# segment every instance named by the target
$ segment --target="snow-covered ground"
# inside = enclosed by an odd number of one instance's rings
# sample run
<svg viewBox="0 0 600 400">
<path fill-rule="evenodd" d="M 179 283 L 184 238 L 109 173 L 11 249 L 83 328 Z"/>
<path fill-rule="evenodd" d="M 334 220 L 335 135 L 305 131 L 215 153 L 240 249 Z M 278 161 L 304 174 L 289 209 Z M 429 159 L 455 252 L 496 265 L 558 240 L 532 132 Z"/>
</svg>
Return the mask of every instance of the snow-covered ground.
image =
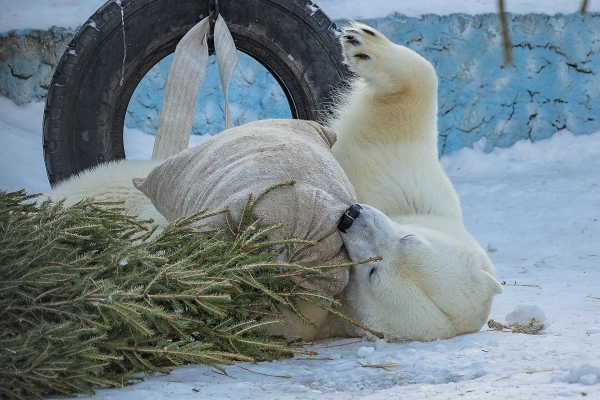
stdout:
<svg viewBox="0 0 600 400">
<path fill-rule="evenodd" d="M 600 399 L 600 303 L 600 133 L 577 137 L 562 131 L 550 139 L 533 143 L 521 142 L 508 149 L 497 149 L 485 155 L 480 148 L 465 149 L 443 158 L 442 162 L 461 197 L 466 225 L 485 248 L 498 249 L 489 253 L 496 267 L 498 280 L 504 283 L 504 293 L 496 297 L 490 317 L 504 323 L 505 315 L 523 303 L 539 306 L 546 314 L 549 327 L 538 336 L 491 331 L 485 327 L 478 333 L 430 343 L 375 343 L 356 339 L 330 340 L 305 345 L 304 349 L 319 352 L 315 357 L 301 356 L 269 363 L 249 364 L 241 363 L 228 367 L 226 377 L 210 366 L 189 366 L 175 370 L 172 374 L 151 376 L 144 382 L 117 390 L 98 390 L 95 399 L 229 398 L 235 399 L 356 398 L 432 398 L 518 399 L 570 397 Z M 26 189 L 32 193 L 49 190 L 43 162 L 41 132 L 43 103 L 32 103 L 19 108 L 8 99 L 0 98 L 0 190 Z M 453 1 L 439 0 L 318 0 L 318 4 L 334 19 L 381 17 L 396 12 L 411 16 L 459 13 L 478 14 L 496 11 L 496 0 Z M 15 29 L 46 29 L 53 25 L 73 28 L 81 25 L 105 0 L 0 0 L 0 33 Z M 507 0 L 507 10 L 516 13 L 569 13 L 577 11 L 581 1 L 565 0 Z M 154 138 L 136 130 L 125 130 L 127 158 L 149 158 Z M 587 11 L 600 11 L 600 1 L 591 0 Z M 362 347 L 377 348 L 363 358 L 358 355 L 370 352 Z"/>
<path fill-rule="evenodd" d="M 497 12 L 497 0 L 482 0 L 460 1 L 435 0 L 318 0 L 316 2 L 332 19 L 367 18 L 385 17 L 393 12 L 415 17 L 431 13 L 446 15 L 456 13 L 464 13 L 472 15 Z M 0 33 L 15 29 L 47 29 L 52 26 L 76 28 L 88 19 L 106 0 L 0 0 Z M 505 6 L 507 11 L 520 14 L 533 13 L 540 13 L 552 15 L 559 13 L 572 13 L 578 11 L 581 1 L 565 0 L 507 0 Z M 586 9 L 591 12 L 600 10 L 600 1 L 590 0 Z"/>
<path fill-rule="evenodd" d="M 242 363 L 227 367 L 227 377 L 211 367 L 189 366 L 175 370 L 172 374 L 151 376 L 144 382 L 114 390 L 99 390 L 94 398 L 103 399 L 222 398 L 243 399 L 261 398 L 266 399 L 325 398 L 346 399 L 358 397 L 384 399 L 394 396 L 440 399 L 464 397 L 477 399 L 572 397 L 600 398 L 600 346 L 600 321 L 600 133 L 577 137 L 561 131 L 550 139 L 535 143 L 521 142 L 509 149 L 497 149 L 486 155 L 479 148 L 462 150 L 441 159 L 461 198 L 466 225 L 484 247 L 498 248 L 489 254 L 496 267 L 498 281 L 505 283 L 504 293 L 496 297 L 490 317 L 503 324 L 506 314 L 521 304 L 535 304 L 545 312 L 549 327 L 539 336 L 490 331 L 485 327 L 478 333 L 430 343 L 374 343 L 357 339 L 329 340 L 306 345 L 303 349 L 316 351 L 318 356 L 305 356 L 254 365 Z M 41 126 L 43 103 L 35 103 L 20 107 L 0 97 L 0 190 L 15 190 L 23 187 L 34 193 L 48 189 L 41 152 Z M 128 157 L 144 158 L 150 156 L 153 138 L 138 131 L 126 131 Z M 361 347 L 378 347 L 370 355 L 358 358 L 357 353 Z M 576 369 L 586 364 L 594 365 L 581 372 Z M 389 365 L 385 368 L 373 367 L 382 364 Z"/>
</svg>

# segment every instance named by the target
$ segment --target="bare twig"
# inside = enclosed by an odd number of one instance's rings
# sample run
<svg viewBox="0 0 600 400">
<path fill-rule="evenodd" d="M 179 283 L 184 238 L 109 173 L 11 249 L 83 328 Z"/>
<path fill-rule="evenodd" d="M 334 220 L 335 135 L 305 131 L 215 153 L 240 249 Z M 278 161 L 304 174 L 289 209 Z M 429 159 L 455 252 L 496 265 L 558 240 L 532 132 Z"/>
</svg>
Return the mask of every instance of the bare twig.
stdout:
<svg viewBox="0 0 600 400">
<path fill-rule="evenodd" d="M 361 340 L 357 341 L 351 342 L 340 344 L 329 346 L 325 346 L 328 348 L 339 347 L 354 344 L 361 343 L 364 341 Z"/>
<path fill-rule="evenodd" d="M 504 60 L 506 65 L 513 65 L 510 37 L 509 36 L 508 25 L 504 5 L 504 0 L 499 0 L 498 4 L 499 6 L 499 15 L 501 24 L 501 28 L 503 40 L 504 56 Z"/>
<path fill-rule="evenodd" d="M 516 284 L 507 284 L 503 286 L 513 286 L 530 287 L 539 287 L 539 285 L 529 284 L 518 284 L 514 283 Z"/>
<path fill-rule="evenodd" d="M 358 363 L 364 368 L 373 368 L 386 369 L 395 367 L 399 364 L 395 363 L 377 364 L 370 365 L 372 364 L 363 364 L 359 362 Z"/>
<path fill-rule="evenodd" d="M 514 373 L 502 378 L 496 380 L 493 382 L 496 382 L 507 379 L 511 378 L 513 375 L 522 374 L 532 374 L 546 372 L 550 372 L 558 370 L 558 368 L 551 368 L 553 369 L 542 370 L 530 371 L 526 371 L 518 372 Z"/>
<path fill-rule="evenodd" d="M 245 370 L 251 373 L 257 374 L 265 376 L 275 377 L 280 378 L 291 378 L 291 375 L 288 374 L 284 375 L 272 375 L 258 372 L 252 371 L 246 368 L 239 365 L 236 365 L 237 367 Z"/>
<path fill-rule="evenodd" d="M 545 324 L 541 322 L 534 318 L 527 324 L 522 324 L 517 322 L 509 325 L 505 325 L 497 322 L 492 319 L 488 320 L 488 326 L 490 329 L 500 331 L 509 329 L 513 333 L 522 333 L 536 335 L 544 329 L 545 329 Z"/>
</svg>

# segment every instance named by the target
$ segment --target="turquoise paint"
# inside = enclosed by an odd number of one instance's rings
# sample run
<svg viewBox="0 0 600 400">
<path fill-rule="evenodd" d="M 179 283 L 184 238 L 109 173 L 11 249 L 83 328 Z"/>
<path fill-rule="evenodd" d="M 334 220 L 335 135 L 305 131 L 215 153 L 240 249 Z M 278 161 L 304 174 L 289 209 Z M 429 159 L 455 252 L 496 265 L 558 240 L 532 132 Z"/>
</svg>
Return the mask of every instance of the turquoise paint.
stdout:
<svg viewBox="0 0 600 400">
<path fill-rule="evenodd" d="M 238 65 L 230 83 L 228 95 L 233 121 L 236 126 L 259 119 L 276 118 L 291 118 L 291 113 L 284 93 L 272 75 L 254 59 L 238 51 L 240 59 Z M 159 115 L 165 88 L 167 75 L 172 59 L 172 55 L 165 58 L 152 68 L 136 88 L 128 107 L 125 122 L 126 127 L 139 129 L 147 133 L 155 134 L 158 125 Z M 213 135 L 225 129 L 224 114 L 224 101 L 215 57 L 210 57 L 208 68 L 199 93 L 192 130 L 192 134 L 202 135 L 207 133 Z"/>
<path fill-rule="evenodd" d="M 546 138 L 565 128 L 576 134 L 585 134 L 600 130 L 600 31 L 600 14 L 576 14 L 549 16 L 533 14 L 508 16 L 514 63 L 513 67 L 503 65 L 503 48 L 497 14 L 473 16 L 457 15 L 446 16 L 426 15 L 419 19 L 399 15 L 365 22 L 376 27 L 396 43 L 407 45 L 432 62 L 439 75 L 439 154 L 448 154 L 486 137 L 484 150 L 489 151 L 495 146 L 508 147 L 522 139 L 538 140 Z"/>
<path fill-rule="evenodd" d="M 565 128 L 576 134 L 585 134 L 600 131 L 600 13 L 550 15 L 508 15 L 514 62 L 513 66 L 503 66 L 502 42 L 497 14 L 471 16 L 462 14 L 446 16 L 427 15 L 417 19 L 398 15 L 364 21 L 380 30 L 393 41 L 410 47 L 432 62 L 439 75 L 439 154 L 448 154 L 485 138 L 483 149 L 490 152 L 494 146 L 507 147 L 522 139 L 538 140 L 546 138 Z M 261 65 L 243 54 L 230 88 L 230 100 L 235 125 L 258 119 L 271 118 L 288 118 L 290 114 L 285 96 L 275 81 Z M 0 54 L 8 57 L 4 65 L 13 68 L 0 68 L 0 93 L 22 103 L 43 97 L 50 71 L 43 71 L 48 78 L 29 77 L 29 70 L 35 71 L 41 66 L 39 57 L 12 47 L 0 47 Z M 155 133 L 170 57 L 151 69 L 135 92 L 130 103 L 125 122 L 128 127 L 138 128 L 148 133 Z M 224 128 L 223 102 L 217 70 L 212 56 L 210 66 L 200 92 L 193 129 L 194 134 L 215 134 Z M 41 33 L 29 30 L 0 34 L 0 43 L 21 43 L 14 40 L 15 36 L 32 37 Z M 56 46 L 63 45 L 66 34 L 62 32 Z M 345 21 L 337 21 L 339 27 Z"/>
</svg>

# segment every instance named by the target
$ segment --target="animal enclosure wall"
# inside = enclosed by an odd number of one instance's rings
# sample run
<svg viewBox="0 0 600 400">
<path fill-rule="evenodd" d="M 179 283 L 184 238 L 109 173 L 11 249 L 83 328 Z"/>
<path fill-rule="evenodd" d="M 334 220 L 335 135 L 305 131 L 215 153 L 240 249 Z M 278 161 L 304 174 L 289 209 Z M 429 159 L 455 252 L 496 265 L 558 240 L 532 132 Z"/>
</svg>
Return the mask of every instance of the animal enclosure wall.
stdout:
<svg viewBox="0 0 600 400">
<path fill-rule="evenodd" d="M 439 77 L 439 154 L 447 154 L 464 147 L 472 147 L 476 141 L 488 152 L 495 146 L 508 147 L 522 139 L 538 140 L 549 137 L 561 129 L 567 129 L 576 134 L 587 134 L 600 130 L 600 29 L 600 13 L 589 13 L 583 16 L 575 13 L 552 16 L 536 14 L 508 15 L 514 62 L 513 66 L 504 66 L 499 21 L 496 14 L 471 15 L 455 14 L 448 16 L 426 15 L 419 19 L 397 15 L 363 21 L 381 30 L 393 42 L 406 45 L 420 53 L 435 65 Z M 45 97 L 54 68 L 74 32 L 61 28 L 52 28 L 47 31 L 29 30 L 0 33 L 0 95 L 11 98 L 18 104 L 41 100 Z M 266 118 L 288 118 L 290 114 L 285 96 L 275 80 L 259 63 L 243 54 L 228 92 L 235 124 Z M 131 99 L 125 122 L 127 126 L 152 134 L 156 131 L 166 76 L 171 56 L 150 70 Z M 209 70 L 200 92 L 193 134 L 215 134 L 224 128 L 223 102 L 217 70 L 214 65 Z M 335 21 L 342 26 L 345 21 Z"/>
</svg>

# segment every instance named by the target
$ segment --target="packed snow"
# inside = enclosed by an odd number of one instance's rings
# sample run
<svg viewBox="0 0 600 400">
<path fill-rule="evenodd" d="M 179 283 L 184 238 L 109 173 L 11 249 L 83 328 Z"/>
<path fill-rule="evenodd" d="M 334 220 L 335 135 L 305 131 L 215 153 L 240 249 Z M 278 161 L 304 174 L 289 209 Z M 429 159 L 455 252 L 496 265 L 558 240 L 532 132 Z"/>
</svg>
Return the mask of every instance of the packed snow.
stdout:
<svg viewBox="0 0 600 400">
<path fill-rule="evenodd" d="M 483 143 L 442 158 L 442 162 L 461 198 L 466 225 L 480 243 L 490 249 L 489 254 L 496 267 L 496 277 L 504 286 L 504 293 L 495 297 L 490 318 L 504 324 L 508 313 L 518 313 L 525 319 L 545 314 L 547 328 L 539 335 L 514 334 L 509 331 L 491 331 L 485 326 L 478 333 L 432 342 L 387 343 L 381 339 L 373 342 L 358 338 L 328 340 L 306 344 L 302 349 L 318 352 L 316 356 L 303 355 L 268 363 L 239 363 L 226 368 L 226 374 L 208 366 L 192 365 L 174 370 L 170 375 L 147 376 L 144 382 L 114 390 L 99 389 L 93 398 L 104 399 L 176 399 L 188 397 L 246 399 L 288 399 L 313 397 L 343 399 L 361 398 L 384 399 L 393 396 L 439 399 L 459 397 L 483 399 L 549 397 L 575 397 L 600 398 L 600 335 L 596 335 L 600 322 L 600 134 L 578 136 L 562 130 L 550 139 L 533 143 L 523 141 L 508 149 L 495 149 L 489 154 L 482 153 Z M 0 98 L 0 190 L 14 190 L 24 188 L 33 193 L 48 190 L 41 149 L 42 102 L 19 107 L 7 99 Z M 154 138 L 141 132 L 128 130 L 124 133 L 129 158 L 149 158 Z"/>
<path fill-rule="evenodd" d="M 445 0 L 405 0 L 401 1 L 379 0 L 316 0 L 316 4 L 333 19 L 353 19 L 385 17 L 390 14 L 397 13 L 413 17 L 417 17 L 427 14 L 447 15 L 455 13 L 463 13 L 472 15 L 498 12 L 498 0 L 449 1 Z M 69 28 L 75 28 L 83 24 L 106 0 L 0 0 L 0 32 L 5 32 L 15 29 L 47 29 L 53 26 Z M 579 10 L 581 1 L 565 0 L 507 0 L 504 5 L 508 12 L 521 14 L 538 13 L 553 15 L 557 13 L 573 13 Z M 589 1 L 586 9 L 590 12 L 600 12 L 600 1 Z"/>
<path fill-rule="evenodd" d="M 383 340 L 335 339 L 306 344 L 300 349 L 318 352 L 316 356 L 303 355 L 268 363 L 240 363 L 227 367 L 225 374 L 212 367 L 192 365 L 174 370 L 170 375 L 146 376 L 144 382 L 114 390 L 98 389 L 95 399 L 178 399 L 182 398 L 281 399 L 309 398 L 338 399 L 386 399 L 392 397 L 443 399 L 461 397 L 478 399 L 575 397 L 600 398 L 600 209 L 600 132 L 579 137 L 563 130 L 547 140 L 534 143 L 523 141 L 508 149 L 495 149 L 489 154 L 483 154 L 484 142 L 442 158 L 442 163 L 461 198 L 466 226 L 487 251 L 496 267 L 496 278 L 504 285 L 504 293 L 496 297 L 490 315 L 497 322 L 511 324 L 513 315 L 519 323 L 544 315 L 546 327 L 540 335 L 515 334 L 507 330 L 491 331 L 485 325 L 479 333 L 426 343 L 415 342 L 389 343 Z M 0 96 L 0 190 L 17 190 L 23 188 L 35 193 L 49 190 L 42 154 L 42 130 L 43 103 L 31 103 L 21 107 Z M 15 29 L 46 29 L 52 26 L 74 28 L 81 25 L 105 0 L 0 0 L 0 33 Z M 333 19 L 382 17 L 395 12 L 416 17 L 430 13 L 441 15 L 455 13 L 479 14 L 497 11 L 497 0 L 454 1 L 320 0 L 316 3 Z M 533 12 L 549 14 L 577 12 L 580 1 L 507 0 L 507 11 L 521 14 Z M 128 158 L 150 158 L 154 137 L 137 130 L 125 129 L 125 147 Z M 600 1 L 589 1 L 588 11 L 600 11 Z M 206 137 L 194 136 L 192 146 Z"/>
<path fill-rule="evenodd" d="M 546 320 L 545 314 L 541 308 L 535 305 L 523 304 L 518 306 L 512 311 L 505 316 L 506 324 L 510 324 L 519 323 L 525 325 L 529 323 L 533 319 L 535 319 L 543 324 Z"/>
</svg>

